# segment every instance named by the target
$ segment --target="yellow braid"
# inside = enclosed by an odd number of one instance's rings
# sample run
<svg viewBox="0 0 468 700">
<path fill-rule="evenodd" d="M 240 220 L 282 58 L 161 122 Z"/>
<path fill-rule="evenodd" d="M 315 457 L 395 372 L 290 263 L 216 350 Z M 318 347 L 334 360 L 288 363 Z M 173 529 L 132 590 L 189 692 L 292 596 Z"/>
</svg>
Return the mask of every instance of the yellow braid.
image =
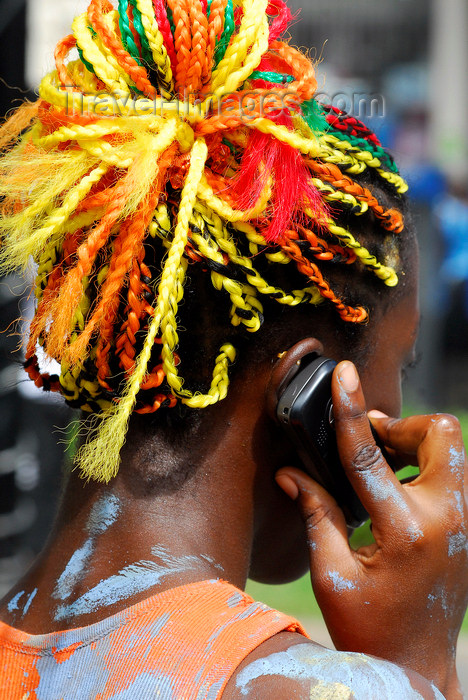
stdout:
<svg viewBox="0 0 468 700">
<path fill-rule="evenodd" d="M 154 14 L 152 0 L 136 0 L 137 7 L 141 15 L 142 24 L 152 52 L 154 62 L 166 86 L 162 85 L 161 94 L 170 99 L 174 90 L 174 85 L 171 65 L 170 60 L 165 47 L 163 37 L 158 27 Z"/>
<path fill-rule="evenodd" d="M 331 218 L 327 220 L 328 230 L 342 242 L 347 247 L 352 249 L 363 264 L 371 269 L 377 277 L 383 280 L 386 286 L 393 287 L 398 284 L 398 277 L 394 269 L 383 265 L 363 246 L 361 246 L 351 233 L 346 229 L 337 225 Z M 312 212 L 306 212 L 310 216 Z"/>
<path fill-rule="evenodd" d="M 61 254 L 62 248 L 62 240 L 56 240 L 52 239 L 48 244 L 40 258 L 36 278 L 35 296 L 38 301 L 42 298 L 43 292 L 48 278 Z M 66 225 L 66 233 L 69 234 L 90 226 L 102 216 L 103 208 L 96 208 L 74 216 Z"/>
<path fill-rule="evenodd" d="M 299 134 L 288 130 L 286 127 L 278 125 L 266 118 L 258 118 L 249 122 L 250 125 L 263 133 L 272 135 L 278 140 L 291 146 L 305 155 L 312 157 L 322 157 L 323 149 L 316 138 L 312 139 L 305 138 Z"/>
<path fill-rule="evenodd" d="M 110 92 L 128 92 L 127 85 L 120 72 L 108 61 L 108 57 L 100 49 L 94 40 L 88 21 L 87 13 L 83 13 L 75 18 L 72 24 L 72 29 L 78 46 L 81 50 L 86 61 L 92 65 L 97 76 L 103 81 Z"/>
<path fill-rule="evenodd" d="M 110 120 L 104 123 L 92 124 L 85 126 L 77 125 L 65 126 L 61 127 L 52 133 L 45 136 L 41 136 L 34 134 L 34 143 L 38 148 L 49 149 L 53 148 L 59 144 L 75 140 L 79 141 L 96 140 L 112 134 L 121 133 L 123 126 L 116 121 L 112 122 Z"/>
<path fill-rule="evenodd" d="M 166 379 L 174 394 L 179 396 L 190 397 L 191 393 L 183 389 L 174 360 L 173 351 L 177 342 L 177 326 L 175 318 L 177 313 L 179 298 L 182 288 L 185 272 L 180 263 L 188 240 L 189 226 L 208 151 L 206 144 L 203 139 L 198 139 L 195 143 L 192 150 L 190 167 L 181 197 L 177 223 L 173 241 L 158 290 L 158 307 L 162 307 L 163 311 L 161 315 L 161 336 L 163 348 L 161 353 Z"/>
<path fill-rule="evenodd" d="M 182 193 L 177 225 L 171 247 L 163 270 L 161 282 L 159 286 L 157 303 L 144 345 L 119 404 L 103 418 L 97 437 L 82 447 L 77 456 L 76 463 L 85 477 L 107 482 L 116 475 L 119 467 L 119 453 L 125 441 L 127 423 L 133 409 L 139 389 L 145 377 L 156 337 L 161 327 L 164 339 L 164 330 L 170 325 L 165 317 L 174 305 L 174 281 L 178 278 L 181 262 L 188 236 L 189 223 L 196 197 L 197 190 L 206 160 L 207 148 L 203 140 L 198 139 L 192 149 L 190 167 Z M 166 350 L 166 362 L 173 375 L 178 375 L 171 352 Z"/>
<path fill-rule="evenodd" d="M 379 175 L 395 188 L 399 194 L 404 194 L 408 191 L 409 187 L 405 180 L 398 174 L 393 172 L 385 171 L 380 168 L 376 168 Z"/>
<path fill-rule="evenodd" d="M 67 71 L 73 85 L 78 89 L 86 93 L 94 94 L 98 89 L 98 81 L 95 75 L 88 70 L 80 60 L 76 60 L 74 61 L 70 61 L 67 66 Z"/>
<path fill-rule="evenodd" d="M 364 200 L 359 200 L 351 194 L 335 189 L 332 185 L 325 183 L 318 178 L 312 178 L 311 181 L 315 188 L 324 195 L 324 199 L 328 202 L 337 202 L 342 204 L 347 207 L 353 207 L 353 212 L 357 215 L 361 215 L 367 212 L 369 208 L 368 203 Z"/>
<path fill-rule="evenodd" d="M 322 303 L 322 298 L 316 288 L 308 288 L 301 290 L 295 290 L 289 294 L 279 288 L 268 284 L 253 266 L 251 259 L 240 254 L 232 238 L 223 224 L 221 219 L 213 212 L 209 213 L 205 207 L 202 216 L 218 245 L 218 249 L 228 254 L 230 261 L 246 275 L 247 282 L 261 294 L 273 297 L 278 303 L 290 306 L 296 306 L 307 301 L 313 304 Z M 198 242 L 198 248 L 204 256 L 223 264 L 223 256 L 214 249 L 213 239 L 206 240 L 200 235 L 192 234 L 192 238 Z M 197 210 L 200 211 L 200 205 L 197 205 Z M 212 246 L 207 245 L 210 240 Z M 284 256 L 289 263 L 290 259 Z"/>
<path fill-rule="evenodd" d="M 99 165 L 93 169 L 89 175 L 83 177 L 78 184 L 67 192 L 62 204 L 54 209 L 48 216 L 41 227 L 27 236 L 27 247 L 24 240 L 10 243 L 9 258 L 10 263 L 23 268 L 27 267 L 30 255 L 37 256 L 46 245 L 48 240 L 56 234 L 61 234 L 68 220 L 79 204 L 87 195 L 91 189 L 105 174 L 108 170 L 107 165 Z"/>
<path fill-rule="evenodd" d="M 226 397 L 228 392 L 229 382 L 228 370 L 229 364 L 234 362 L 236 357 L 236 349 L 230 344 L 224 344 L 220 349 L 220 353 L 216 359 L 213 374 L 213 379 L 208 394 L 204 395 L 196 393 L 190 398 L 183 398 L 181 402 L 192 408 L 205 408 L 218 402 Z"/>
<path fill-rule="evenodd" d="M 132 83 L 131 79 L 119 63 L 113 54 L 108 48 L 103 40 L 97 35 L 93 38 L 100 51 L 114 70 L 116 75 L 118 74 L 123 81 L 125 86 L 122 88 L 125 93 L 129 93 Z M 104 18 L 104 22 L 106 27 L 115 38 L 117 38 L 116 28 L 118 27 L 118 15 L 117 11 L 110 11 Z"/>
<path fill-rule="evenodd" d="M 267 182 L 256 204 L 251 208 L 245 211 L 233 209 L 230 205 L 215 195 L 211 187 L 208 183 L 205 176 L 203 174 L 200 184 L 198 194 L 199 198 L 205 202 L 212 210 L 230 222 L 243 221 L 247 221 L 256 217 L 263 213 L 271 196 L 271 179 Z"/>
<path fill-rule="evenodd" d="M 341 151 L 350 157 L 352 156 L 355 160 L 362 161 L 366 167 L 370 167 L 377 168 L 381 167 L 381 161 L 376 156 L 369 152 L 363 151 L 351 145 L 348 141 L 339 139 L 331 134 L 324 133 L 321 138 L 322 143 L 333 145 L 333 151 Z"/>
<path fill-rule="evenodd" d="M 223 58 L 213 73 L 210 88 L 215 95 L 232 93 L 236 91 L 258 65 L 262 56 L 268 48 L 268 24 L 265 12 L 269 0 L 244 0 L 243 7 L 244 12 L 241 25 L 238 33 L 229 45 Z"/>
</svg>

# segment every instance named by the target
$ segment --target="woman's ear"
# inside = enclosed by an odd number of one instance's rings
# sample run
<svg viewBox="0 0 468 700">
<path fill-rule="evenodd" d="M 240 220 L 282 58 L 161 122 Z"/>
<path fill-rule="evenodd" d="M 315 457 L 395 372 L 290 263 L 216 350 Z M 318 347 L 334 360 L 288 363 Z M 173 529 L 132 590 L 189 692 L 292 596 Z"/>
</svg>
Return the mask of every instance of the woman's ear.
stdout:
<svg viewBox="0 0 468 700">
<path fill-rule="evenodd" d="M 276 407 L 282 390 L 292 378 L 297 371 L 303 358 L 314 353 L 318 355 L 323 355 L 324 351 L 322 343 L 317 338 L 305 338 L 294 345 L 289 349 L 279 355 L 278 360 L 274 365 L 266 388 L 266 407 L 269 416 L 276 420 Z"/>
</svg>

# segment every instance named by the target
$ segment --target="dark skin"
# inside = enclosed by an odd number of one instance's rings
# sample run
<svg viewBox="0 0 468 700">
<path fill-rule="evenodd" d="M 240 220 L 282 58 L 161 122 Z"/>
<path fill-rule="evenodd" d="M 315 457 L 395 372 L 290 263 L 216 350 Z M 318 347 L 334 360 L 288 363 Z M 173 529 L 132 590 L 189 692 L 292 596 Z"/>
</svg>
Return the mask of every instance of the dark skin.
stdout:
<svg viewBox="0 0 468 700">
<path fill-rule="evenodd" d="M 10 592 L 0 608 L 0 619 L 33 634 L 92 624 L 164 589 L 193 581 L 220 577 L 243 589 L 248 575 L 267 581 L 291 580 L 310 567 L 313 586 L 337 650 L 361 651 L 404 665 L 413 688 L 425 698 L 434 698 L 431 681 L 450 699 L 461 697 L 456 675 L 454 645 L 466 605 L 468 570 L 466 551 L 447 555 L 447 532 L 466 534 L 466 498 L 461 513 L 447 493 L 464 492 L 463 469 L 455 473 L 450 470 L 450 449 L 463 449 L 457 421 L 450 417 L 420 417 L 399 421 L 380 416 L 372 418 L 381 437 L 402 463 L 418 463 L 422 473 L 414 483 L 401 487 L 375 446 L 368 424 L 365 405 L 390 415 L 399 415 L 401 404 L 401 370 L 412 357 L 418 321 L 416 288 L 410 285 L 402 297 L 368 333 L 366 341 L 373 350 L 360 372 L 362 385 L 356 384 L 351 363 L 342 361 L 334 374 L 333 391 L 338 442 L 343 465 L 372 518 L 376 545 L 353 553 L 349 548 L 344 517 L 332 498 L 312 480 L 288 464 L 298 464 L 294 453 L 271 418 L 277 391 L 292 365 L 315 348 L 338 360 L 344 360 L 336 339 L 323 333 L 319 340 L 305 335 L 279 360 L 275 356 L 253 371 L 248 368 L 234 379 L 227 399 L 206 412 L 205 431 L 194 439 L 191 453 L 198 464 L 195 474 L 173 493 L 144 492 L 137 484 L 131 448 L 123 453 L 123 463 L 118 477 L 109 485 L 85 484 L 73 473 L 68 480 L 58 518 L 46 549 L 23 580 Z M 56 622 L 53 590 L 68 561 L 86 539 L 86 526 L 92 506 L 105 493 L 117 496 L 122 506 L 118 520 L 96 539 L 92 559 L 72 591 L 72 600 L 129 564 L 151 558 L 150 547 L 163 544 L 172 555 L 208 555 L 214 564 L 204 559 L 197 568 L 167 575 L 159 585 L 113 605 L 102 606 L 95 611 Z M 279 675 L 262 677 L 249 686 L 248 698 L 309 698 L 317 683 L 312 664 L 309 677 L 296 681 Z M 263 644 L 245 660 L 239 672 L 255 660 L 308 643 L 312 656 L 318 647 L 297 634 L 281 633 Z M 39 589 L 27 614 L 21 619 L 6 608 L 15 592 Z M 427 598 L 439 583 L 449 593 L 451 604 L 447 612 L 437 600 L 430 616 Z M 327 575 L 331 567 L 354 586 L 338 594 Z M 236 686 L 236 673 L 223 694 L 229 700 L 245 697 Z M 382 484 L 399 496 L 382 498 Z M 336 667 L 349 663 L 337 651 Z M 159 454 L 155 459 L 167 460 L 167 455 Z M 350 687 L 349 697 L 358 697 Z"/>
</svg>

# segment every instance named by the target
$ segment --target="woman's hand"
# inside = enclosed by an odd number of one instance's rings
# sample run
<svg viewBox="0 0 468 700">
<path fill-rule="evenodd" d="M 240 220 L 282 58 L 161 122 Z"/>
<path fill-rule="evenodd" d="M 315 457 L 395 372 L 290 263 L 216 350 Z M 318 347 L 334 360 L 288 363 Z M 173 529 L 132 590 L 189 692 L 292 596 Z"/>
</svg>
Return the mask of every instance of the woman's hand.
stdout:
<svg viewBox="0 0 468 700">
<path fill-rule="evenodd" d="M 313 480 L 297 469 L 286 468 L 277 473 L 278 483 L 292 498 L 296 497 L 307 527 L 312 585 L 336 648 L 372 654 L 412 668 L 433 682 L 450 698 L 460 697 L 455 666 L 456 642 L 468 601 L 468 539 L 465 465 L 466 459 L 459 422 L 449 415 L 418 416 L 397 421 L 371 412 L 372 422 L 384 444 L 394 453 L 398 463 L 419 466 L 420 474 L 410 483 L 402 485 L 384 459 L 372 436 L 363 395 L 354 365 L 343 361 L 335 370 L 332 387 L 337 438 L 341 461 L 356 492 L 370 515 L 375 543 L 353 552 L 349 544 L 347 528 L 343 514 L 332 497 Z"/>
</svg>

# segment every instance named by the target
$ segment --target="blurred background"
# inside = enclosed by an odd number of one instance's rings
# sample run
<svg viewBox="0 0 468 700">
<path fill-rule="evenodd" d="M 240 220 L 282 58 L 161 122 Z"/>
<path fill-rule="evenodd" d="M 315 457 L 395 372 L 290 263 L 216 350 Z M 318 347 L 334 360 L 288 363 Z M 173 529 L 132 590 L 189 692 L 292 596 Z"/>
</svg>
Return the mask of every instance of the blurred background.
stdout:
<svg viewBox="0 0 468 700">
<path fill-rule="evenodd" d="M 439 410 L 454 412 L 460 417 L 468 440 L 468 85 L 468 2 L 459 0 L 290 0 L 290 5 L 302 19 L 291 28 L 292 44 L 309 48 L 318 62 L 319 91 L 325 100 L 349 111 L 372 127 L 391 150 L 411 186 L 414 220 L 418 230 L 421 250 L 421 295 L 422 321 L 419 345 L 420 362 L 406 382 L 405 412 Z M 0 595 L 7 591 L 41 547 L 52 522 L 52 504 L 59 489 L 64 451 L 57 439 L 65 434 L 72 415 L 66 408 L 30 387 L 14 355 L 19 338 L 7 331 L 0 334 Z M 43 73 L 52 68 L 51 58 L 56 41 L 69 32 L 72 17 L 87 7 L 87 0 L 0 0 L 0 115 L 4 115 L 25 97 L 31 97 Z M 310 585 L 305 579 L 293 585 L 270 590 L 251 583 L 251 594 L 302 618 L 309 617 L 313 628 L 320 612 L 310 604 Z M 13 276 L 0 282 L 0 324 L 4 330 L 20 315 L 27 319 L 29 306 L 24 282 Z M 463 654 L 467 645 L 462 638 Z"/>
</svg>

